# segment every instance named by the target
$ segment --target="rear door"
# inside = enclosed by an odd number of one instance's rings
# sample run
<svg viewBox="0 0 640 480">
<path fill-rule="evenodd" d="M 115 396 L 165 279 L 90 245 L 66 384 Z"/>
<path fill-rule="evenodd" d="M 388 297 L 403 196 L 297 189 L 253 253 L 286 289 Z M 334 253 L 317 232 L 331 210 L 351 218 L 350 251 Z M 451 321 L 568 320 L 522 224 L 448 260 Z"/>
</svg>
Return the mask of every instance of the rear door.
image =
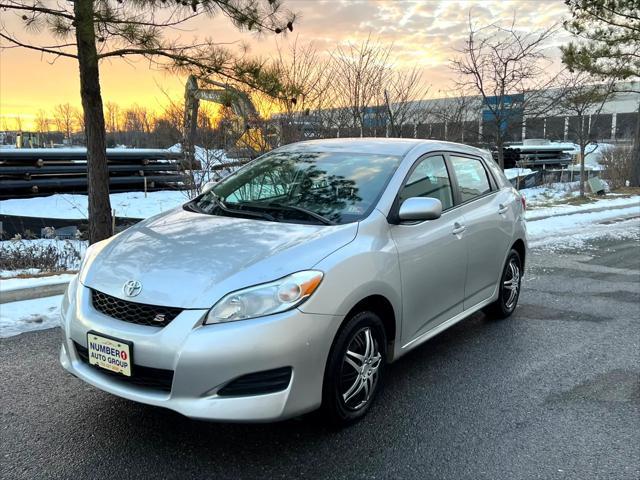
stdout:
<svg viewBox="0 0 640 480">
<path fill-rule="evenodd" d="M 498 186 L 479 157 L 451 152 L 448 157 L 454 179 L 456 200 L 464 217 L 466 244 L 468 257 L 464 301 L 464 310 L 468 309 L 489 298 L 493 295 L 501 273 L 505 256 L 513 236 L 513 221 L 509 219 L 513 209 L 509 206 L 510 197 L 499 190 Z"/>
<path fill-rule="evenodd" d="M 394 208 L 396 212 L 402 202 L 411 197 L 431 197 L 439 199 L 443 206 L 442 216 L 438 219 L 420 222 L 403 223 L 390 226 L 392 236 L 397 246 L 401 272 L 403 311 L 402 342 L 405 344 L 457 314 L 462 312 L 466 271 L 467 252 L 463 230 L 464 220 L 462 211 L 454 207 L 454 198 L 451 180 L 443 153 L 423 157 L 417 161 L 399 192 Z"/>
</svg>

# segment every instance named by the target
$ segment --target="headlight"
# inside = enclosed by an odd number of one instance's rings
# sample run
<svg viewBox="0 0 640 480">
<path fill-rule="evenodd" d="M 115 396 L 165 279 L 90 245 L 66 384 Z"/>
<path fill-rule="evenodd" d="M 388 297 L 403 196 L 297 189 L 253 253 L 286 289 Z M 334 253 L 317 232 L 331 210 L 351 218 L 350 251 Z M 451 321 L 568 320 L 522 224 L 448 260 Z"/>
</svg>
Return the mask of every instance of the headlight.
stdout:
<svg viewBox="0 0 640 480">
<path fill-rule="evenodd" d="M 275 281 L 230 293 L 221 299 L 208 313 L 205 324 L 219 323 L 259 317 L 285 311 L 294 308 L 302 303 L 314 293 L 323 278 L 323 272 L 310 270 L 295 273 Z"/>
</svg>

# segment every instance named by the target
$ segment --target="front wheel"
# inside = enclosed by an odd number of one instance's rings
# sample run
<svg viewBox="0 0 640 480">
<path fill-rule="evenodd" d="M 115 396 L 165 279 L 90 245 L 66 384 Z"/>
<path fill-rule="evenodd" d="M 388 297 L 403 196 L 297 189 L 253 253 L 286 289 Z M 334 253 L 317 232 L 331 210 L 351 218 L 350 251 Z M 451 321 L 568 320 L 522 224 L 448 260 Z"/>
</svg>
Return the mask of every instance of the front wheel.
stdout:
<svg viewBox="0 0 640 480">
<path fill-rule="evenodd" d="M 516 250 L 510 250 L 500 281 L 498 299 L 487 308 L 487 313 L 492 316 L 499 319 L 507 318 L 513 313 L 517 305 L 521 288 L 522 270 L 522 264 L 520 256 Z"/>
<path fill-rule="evenodd" d="M 339 332 L 330 352 L 324 377 L 322 409 L 325 417 L 335 426 L 345 426 L 358 420 L 364 416 L 370 407 L 380 387 L 386 358 L 386 337 L 381 319 L 373 312 L 365 311 L 354 315 Z"/>
</svg>

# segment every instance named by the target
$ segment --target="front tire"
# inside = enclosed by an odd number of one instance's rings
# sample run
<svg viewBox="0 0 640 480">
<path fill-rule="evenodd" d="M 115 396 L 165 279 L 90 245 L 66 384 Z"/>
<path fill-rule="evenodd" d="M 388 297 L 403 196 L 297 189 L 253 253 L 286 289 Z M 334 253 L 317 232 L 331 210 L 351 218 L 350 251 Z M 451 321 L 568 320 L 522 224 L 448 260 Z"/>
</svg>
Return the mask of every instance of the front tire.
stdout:
<svg viewBox="0 0 640 480">
<path fill-rule="evenodd" d="M 509 253 L 500 279 L 498 299 L 487 308 L 487 313 L 491 316 L 498 319 L 503 319 L 509 317 L 515 311 L 518 301 L 521 288 L 522 270 L 522 262 L 520 256 L 517 251 L 512 249 Z"/>
<path fill-rule="evenodd" d="M 368 310 L 355 315 L 347 321 L 336 338 L 330 352 L 324 377 L 322 406 L 323 416 L 335 426 L 342 427 L 353 423 L 365 416 L 380 389 L 386 356 L 386 338 L 383 325 L 379 316 Z"/>
</svg>

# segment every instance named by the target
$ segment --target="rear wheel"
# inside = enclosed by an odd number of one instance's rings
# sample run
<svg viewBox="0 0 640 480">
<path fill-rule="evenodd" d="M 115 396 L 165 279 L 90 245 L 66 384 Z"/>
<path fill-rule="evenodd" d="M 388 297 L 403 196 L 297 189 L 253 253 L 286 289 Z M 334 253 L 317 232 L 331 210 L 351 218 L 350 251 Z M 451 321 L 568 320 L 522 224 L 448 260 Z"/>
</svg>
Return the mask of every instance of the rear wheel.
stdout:
<svg viewBox="0 0 640 480">
<path fill-rule="evenodd" d="M 500 281 L 498 299 L 487 308 L 487 313 L 496 318 L 500 319 L 509 317 L 514 311 L 517 305 L 521 288 L 522 270 L 522 264 L 520 256 L 516 250 L 510 250 Z"/>
<path fill-rule="evenodd" d="M 386 358 L 386 337 L 381 319 L 373 312 L 365 311 L 355 315 L 348 321 L 337 336 L 329 356 L 325 373 L 323 388 L 323 402 L 322 407 L 324 415 L 334 426 L 345 426 L 362 418 L 370 408 L 380 387 Z"/>
</svg>

